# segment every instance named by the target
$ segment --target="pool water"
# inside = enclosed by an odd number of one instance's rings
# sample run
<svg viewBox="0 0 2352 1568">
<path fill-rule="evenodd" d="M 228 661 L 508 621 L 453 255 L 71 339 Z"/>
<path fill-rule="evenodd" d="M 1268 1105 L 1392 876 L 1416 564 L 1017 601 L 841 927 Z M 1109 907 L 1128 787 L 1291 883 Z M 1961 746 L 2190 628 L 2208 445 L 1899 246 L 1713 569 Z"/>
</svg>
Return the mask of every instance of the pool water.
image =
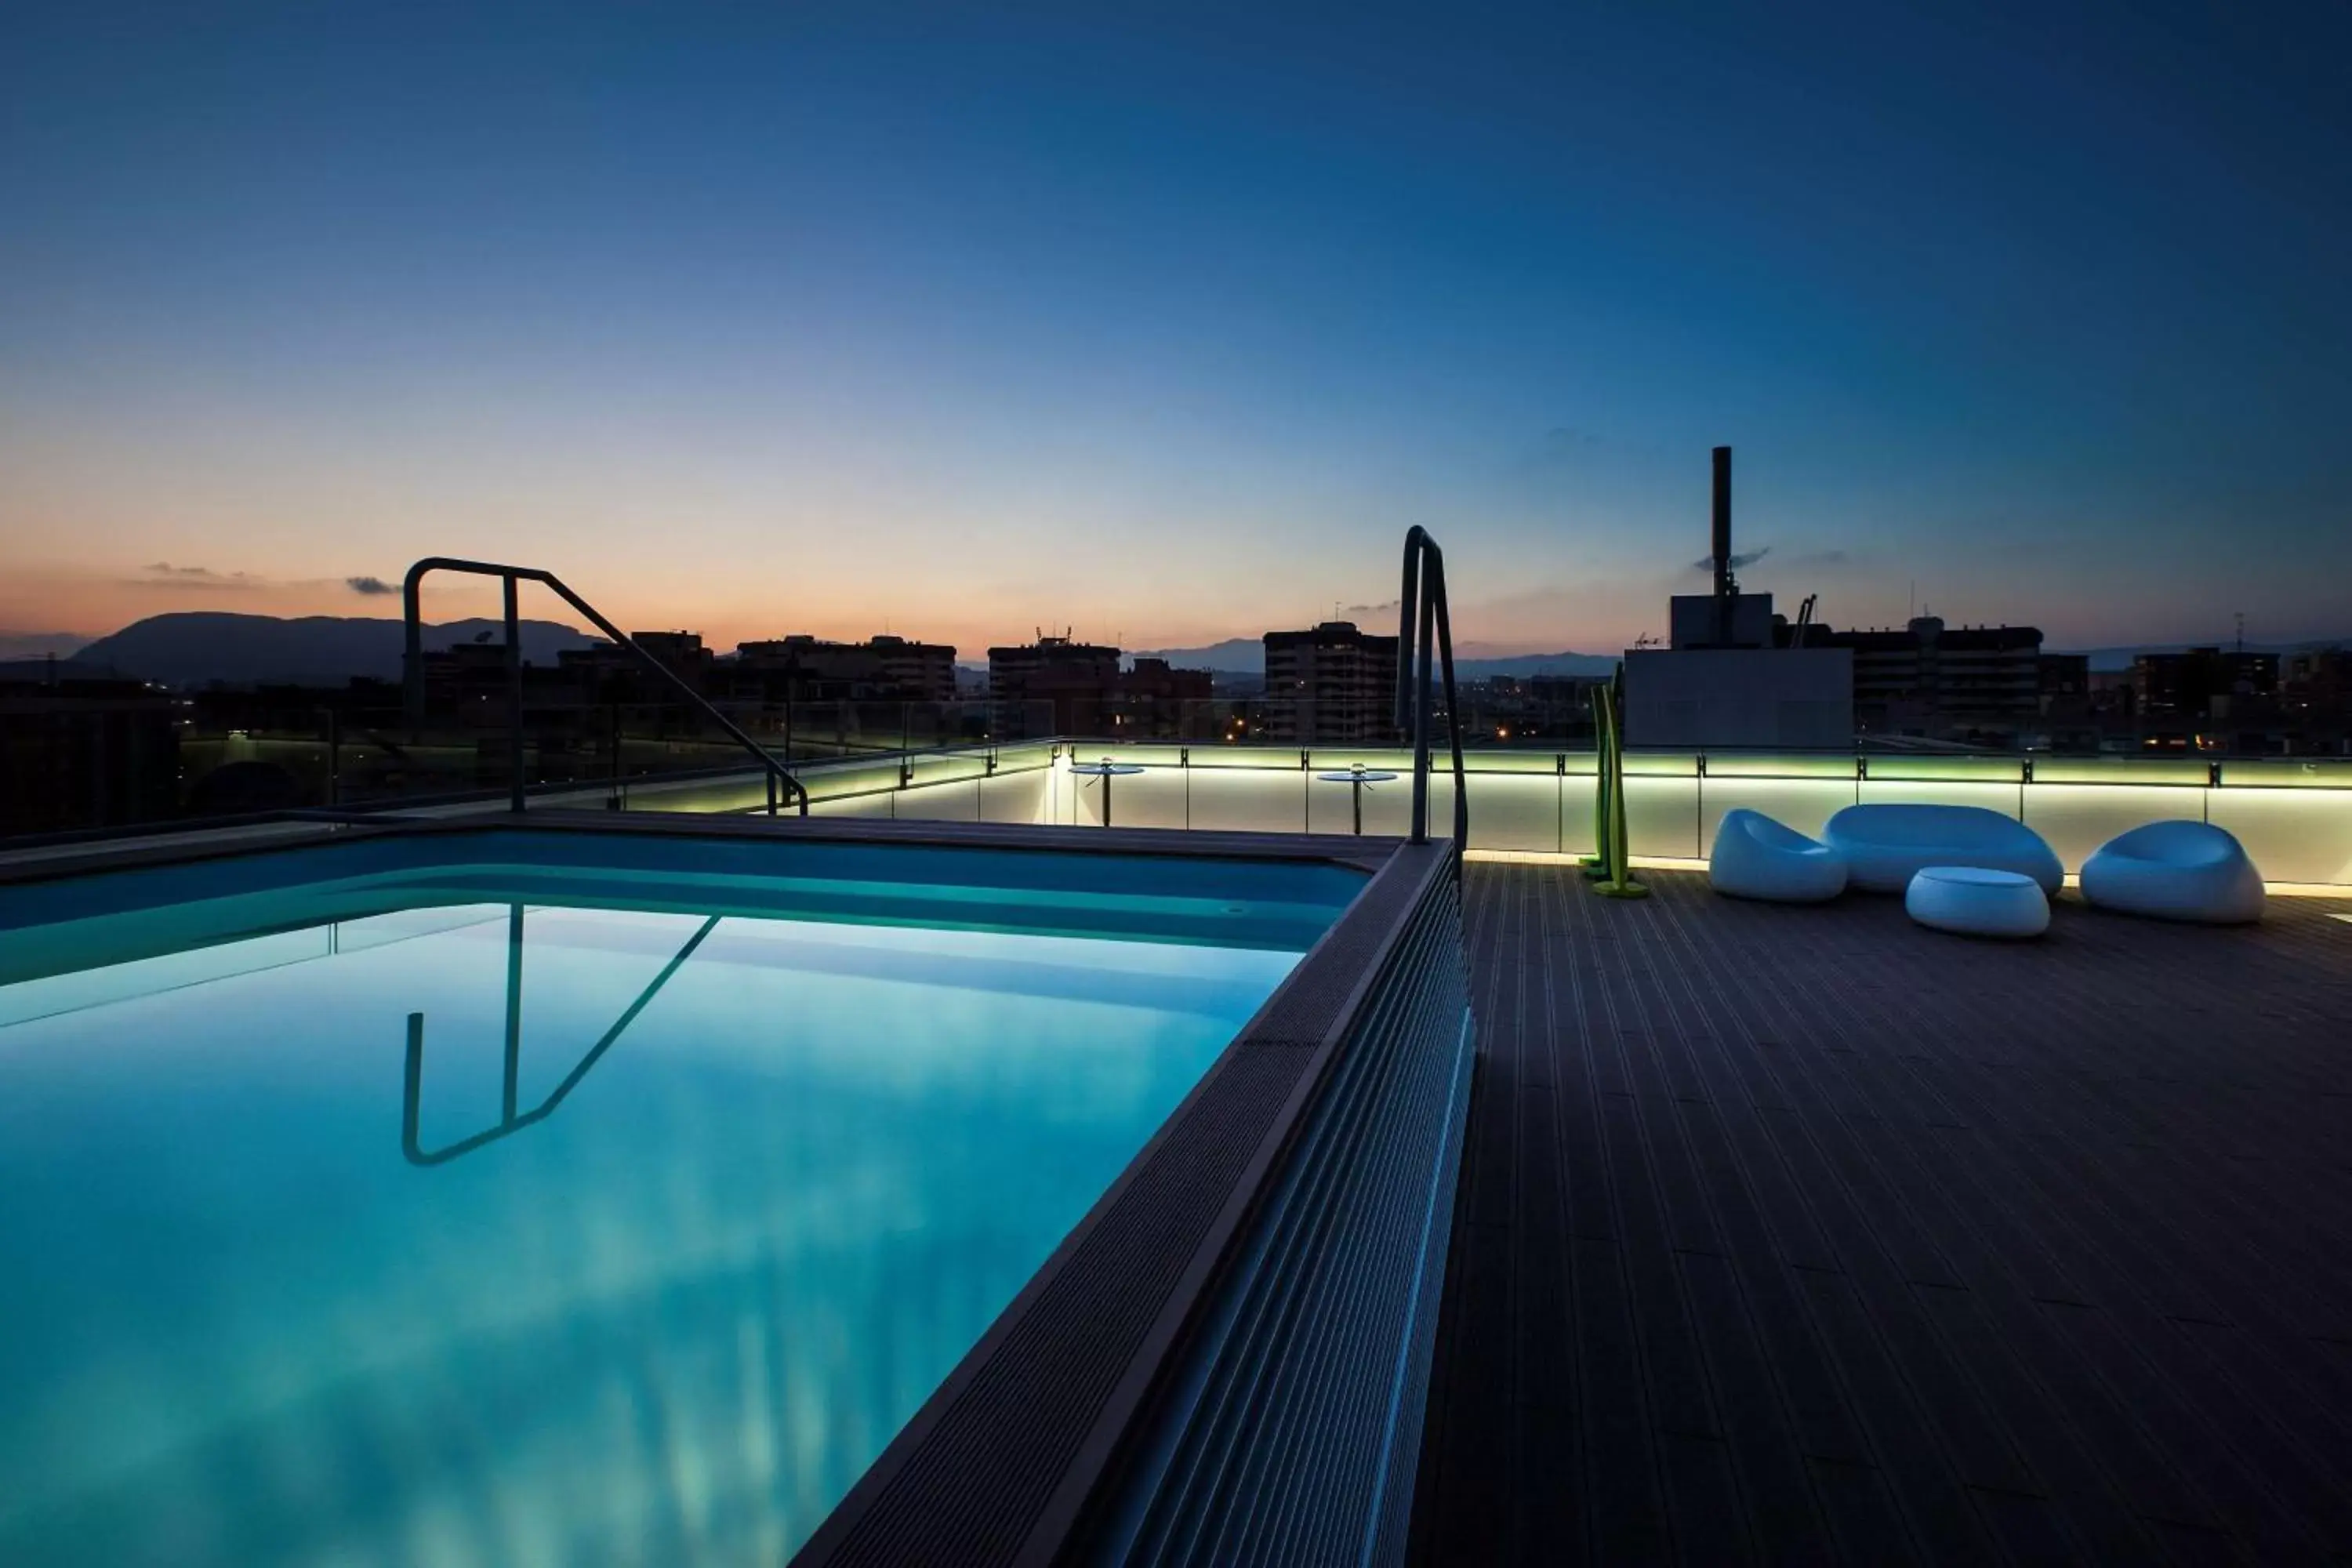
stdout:
<svg viewBox="0 0 2352 1568">
<path fill-rule="evenodd" d="M 776 1562 L 801 1543 L 1142 1145 L 1297 960 L 1296 950 L 495 902 L 415 909 L 289 930 L 0 987 L 0 1563 L 544 1564 Z"/>
</svg>

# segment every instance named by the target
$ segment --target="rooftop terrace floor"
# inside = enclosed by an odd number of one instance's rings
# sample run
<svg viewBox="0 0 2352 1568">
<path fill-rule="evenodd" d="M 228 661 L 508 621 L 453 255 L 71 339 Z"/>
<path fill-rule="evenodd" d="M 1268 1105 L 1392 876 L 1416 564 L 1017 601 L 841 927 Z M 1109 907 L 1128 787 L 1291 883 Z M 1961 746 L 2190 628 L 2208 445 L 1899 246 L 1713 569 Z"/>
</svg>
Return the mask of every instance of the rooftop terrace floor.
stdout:
<svg viewBox="0 0 2352 1568">
<path fill-rule="evenodd" d="M 2101 914 L 2067 897 L 2040 943 L 1987 944 L 1914 927 L 1896 900 L 1857 897 L 1813 910 L 1718 900 L 1695 872 L 1647 872 L 1648 900 L 1601 900 L 1563 867 L 1474 863 L 1465 900 L 1483 1047 L 1413 1517 L 1421 1563 L 2326 1560 L 2352 1553 L 2352 900 L 2275 899 L 2259 929 L 2192 929 Z"/>
</svg>

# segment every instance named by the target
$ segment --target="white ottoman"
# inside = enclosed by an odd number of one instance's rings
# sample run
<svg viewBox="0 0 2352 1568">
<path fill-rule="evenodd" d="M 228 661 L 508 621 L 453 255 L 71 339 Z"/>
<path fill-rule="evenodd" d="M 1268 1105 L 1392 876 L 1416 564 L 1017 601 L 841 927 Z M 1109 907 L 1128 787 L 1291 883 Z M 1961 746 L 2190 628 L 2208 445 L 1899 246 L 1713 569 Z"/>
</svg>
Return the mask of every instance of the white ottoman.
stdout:
<svg viewBox="0 0 2352 1568">
<path fill-rule="evenodd" d="M 2017 872 L 1967 867 L 1927 867 L 1917 871 L 1906 886 L 1906 909 L 1916 921 L 1936 929 L 1966 934 L 2013 939 L 2041 935 L 2049 926 L 2048 902 L 2036 879 Z"/>
</svg>

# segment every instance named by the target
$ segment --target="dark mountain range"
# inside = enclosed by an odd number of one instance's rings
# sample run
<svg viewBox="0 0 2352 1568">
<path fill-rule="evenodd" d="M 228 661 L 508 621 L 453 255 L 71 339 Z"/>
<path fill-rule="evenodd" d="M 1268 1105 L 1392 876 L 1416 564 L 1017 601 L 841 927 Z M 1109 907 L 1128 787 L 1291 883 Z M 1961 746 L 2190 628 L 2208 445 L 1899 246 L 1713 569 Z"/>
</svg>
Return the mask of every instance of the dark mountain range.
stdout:
<svg viewBox="0 0 2352 1568">
<path fill-rule="evenodd" d="M 1562 652 L 1493 658 L 1461 658 L 1456 661 L 1457 679 L 1465 682 L 1497 678 L 1568 677 L 1603 678 L 1613 672 L 1622 656 Z"/>
<path fill-rule="evenodd" d="M 340 686 L 359 676 L 395 681 L 402 677 L 404 626 L 397 619 L 319 616 L 293 618 L 214 612 L 183 612 L 149 616 L 80 649 L 75 662 L 173 687 L 268 683 Z M 562 650 L 588 647 L 602 640 L 559 623 L 528 620 L 520 623 L 525 659 L 551 665 Z M 425 626 L 425 647 L 436 650 L 463 642 L 501 640 L 504 627 L 497 619 L 474 618 Z"/>
<path fill-rule="evenodd" d="M 78 632 L 0 632 L 0 658 L 70 658 L 89 645 L 89 638 Z"/>
<path fill-rule="evenodd" d="M 1232 638 L 1201 647 L 1139 650 L 1132 651 L 1129 658 L 1161 658 L 1176 668 L 1237 673 L 1262 674 L 1264 669 L 1264 647 L 1259 639 Z"/>
<path fill-rule="evenodd" d="M 41 660 L 52 657 L 61 660 L 68 659 L 90 641 L 89 636 L 68 633 L 32 633 L 0 631 L 0 660 Z"/>
</svg>

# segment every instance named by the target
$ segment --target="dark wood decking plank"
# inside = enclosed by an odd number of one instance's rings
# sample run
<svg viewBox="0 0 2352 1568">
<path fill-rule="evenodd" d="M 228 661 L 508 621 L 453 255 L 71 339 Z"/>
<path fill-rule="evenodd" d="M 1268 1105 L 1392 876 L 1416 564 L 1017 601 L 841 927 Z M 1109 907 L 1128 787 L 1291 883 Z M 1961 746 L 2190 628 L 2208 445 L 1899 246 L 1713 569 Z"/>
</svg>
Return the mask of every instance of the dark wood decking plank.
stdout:
<svg viewBox="0 0 2352 1568">
<path fill-rule="evenodd" d="M 1461 1213 L 1471 1225 L 1450 1272 L 1414 1538 L 1423 1563 L 1689 1560 L 2299 1560 L 2352 1546 L 2352 928 L 2326 919 L 2339 904 L 2278 900 L 2261 929 L 2221 932 L 2118 920 L 2062 900 L 2049 939 L 2022 948 L 1959 942 L 1916 928 L 1890 899 L 1796 910 L 1718 900 L 1691 874 L 1650 873 L 1651 900 L 1602 901 L 1565 867 L 1474 864 L 1467 873 L 1475 1004 L 1493 1075 L 1476 1103 Z"/>
</svg>

